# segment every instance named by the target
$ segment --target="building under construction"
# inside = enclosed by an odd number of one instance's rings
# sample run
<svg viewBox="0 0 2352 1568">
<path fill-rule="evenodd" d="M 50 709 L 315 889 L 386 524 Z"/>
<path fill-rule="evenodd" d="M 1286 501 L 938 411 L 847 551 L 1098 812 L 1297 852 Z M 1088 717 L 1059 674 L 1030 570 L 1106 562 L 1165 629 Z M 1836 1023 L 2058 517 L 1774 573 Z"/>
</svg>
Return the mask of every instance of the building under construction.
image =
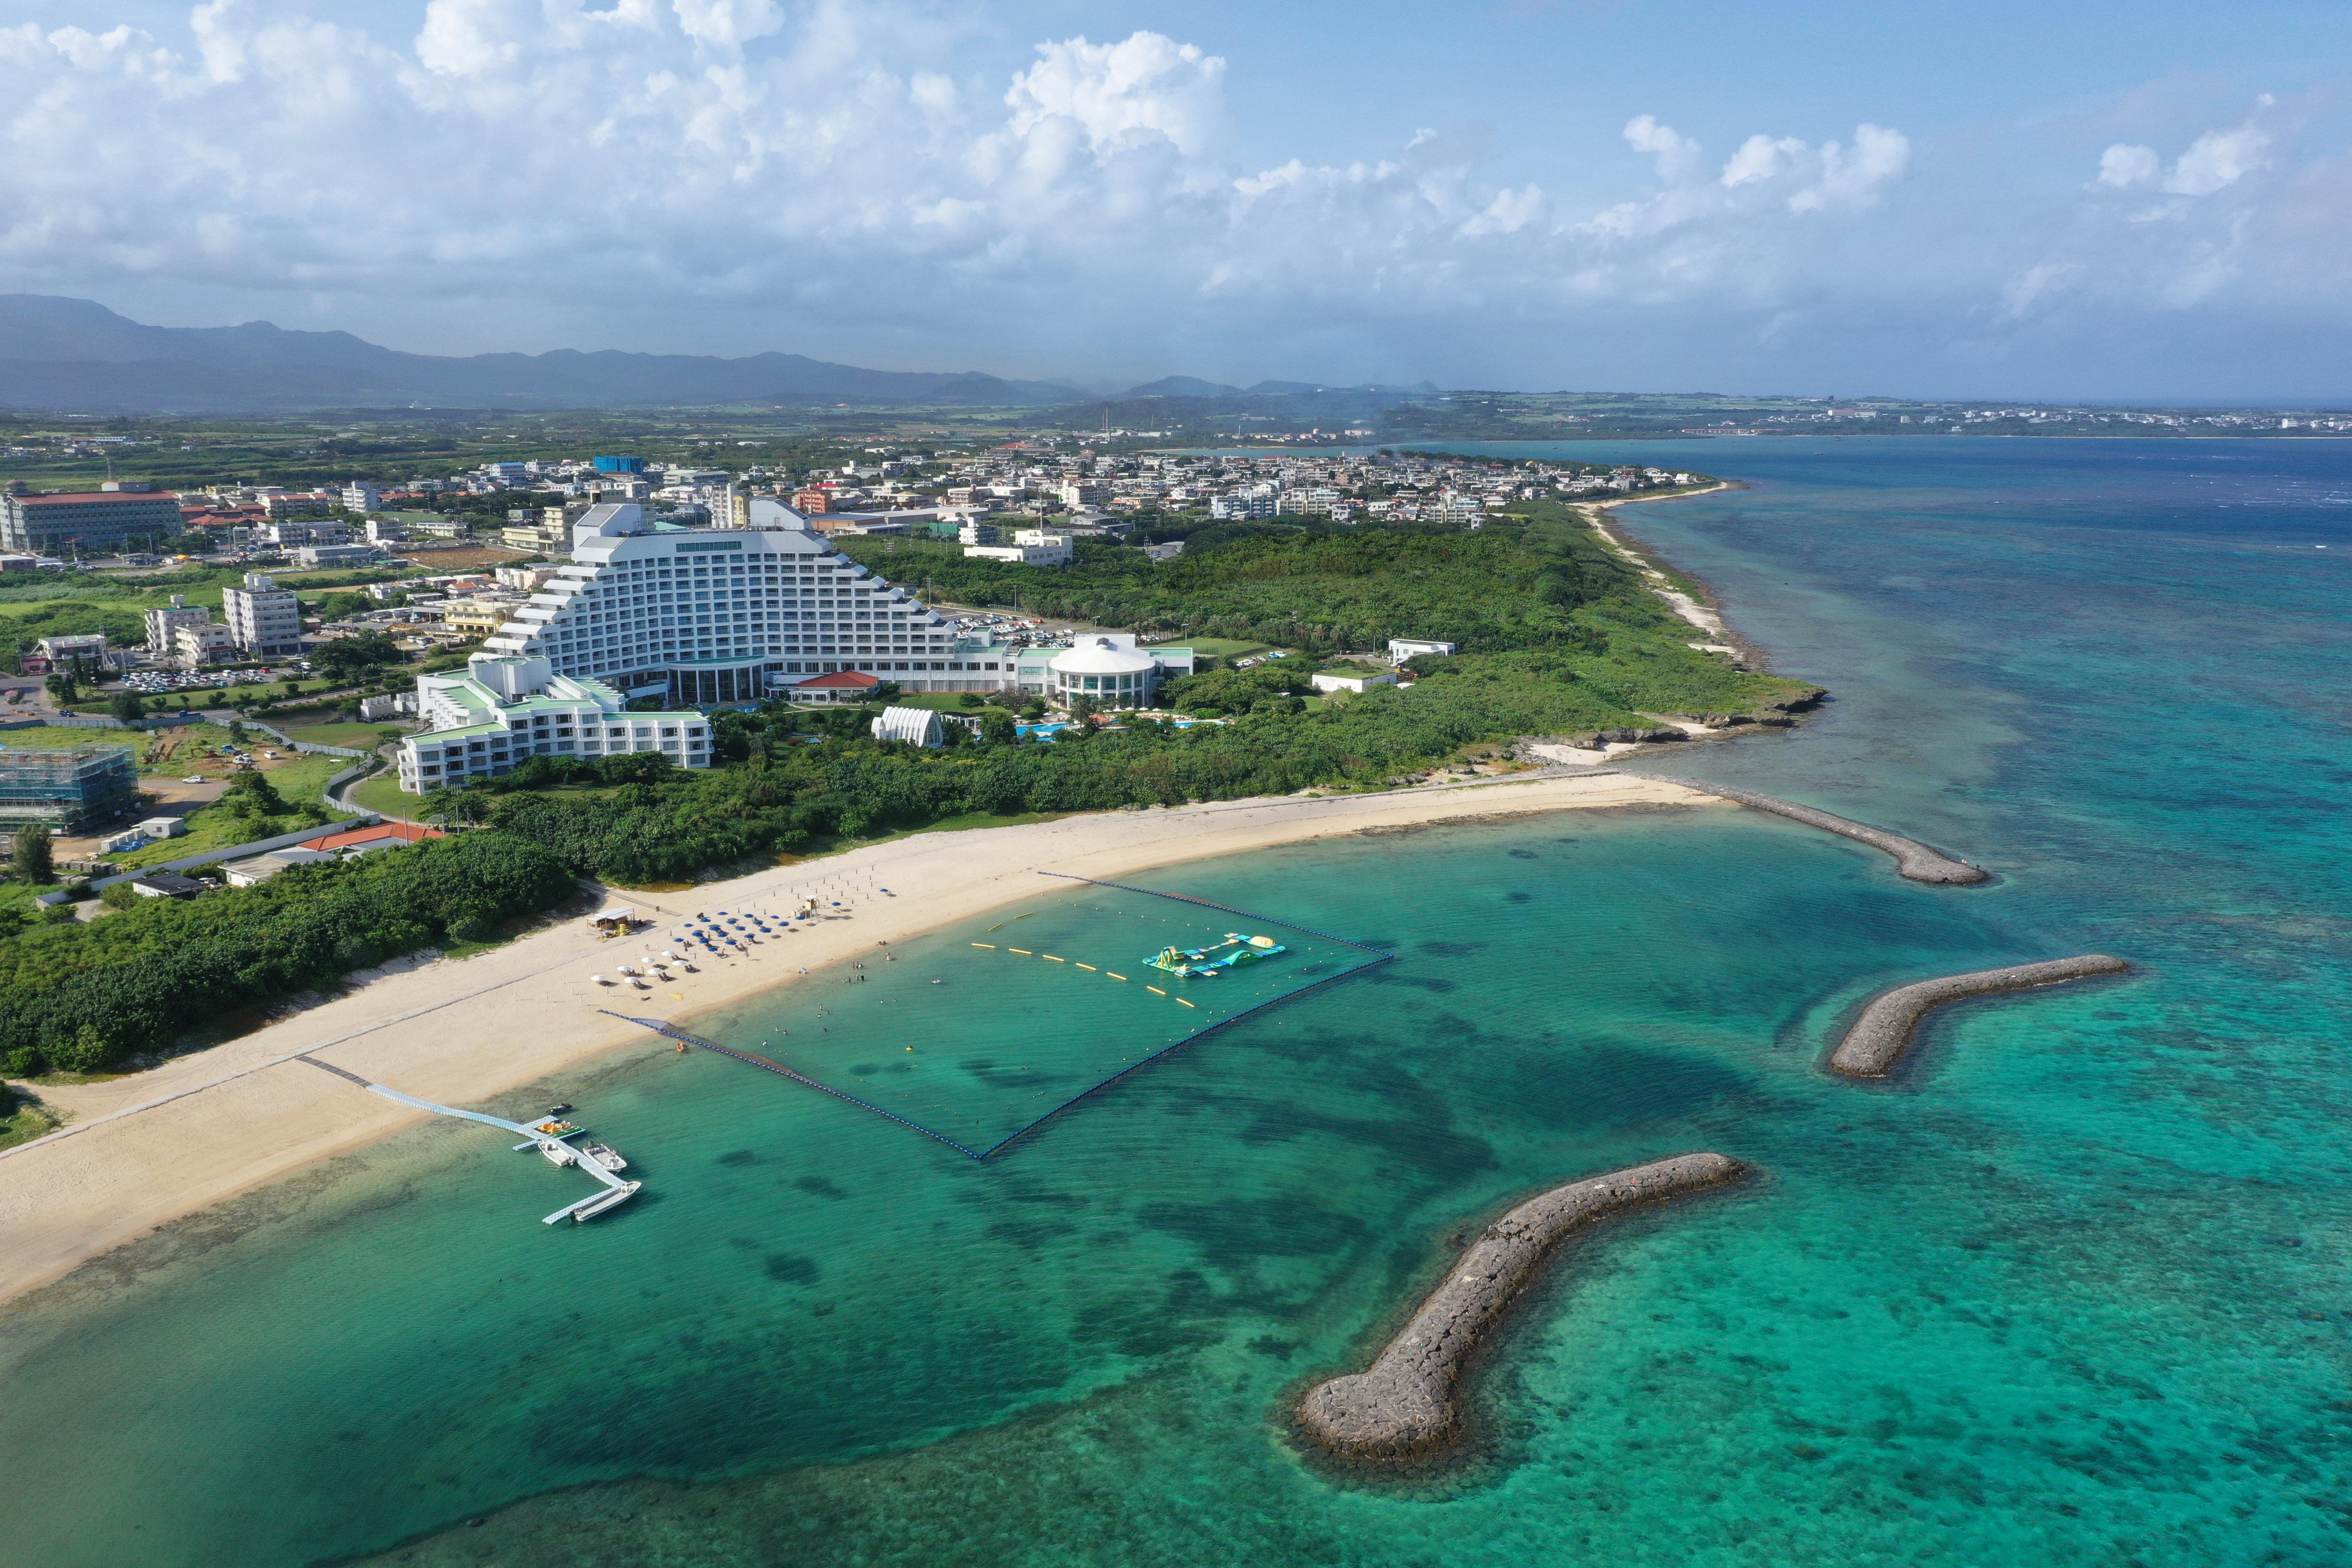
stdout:
<svg viewBox="0 0 2352 1568">
<path fill-rule="evenodd" d="M 121 746 L 89 746 L 68 751 L 0 750 L 0 832 L 36 823 L 64 833 L 117 815 L 136 805 L 137 767 L 132 750 Z"/>
</svg>

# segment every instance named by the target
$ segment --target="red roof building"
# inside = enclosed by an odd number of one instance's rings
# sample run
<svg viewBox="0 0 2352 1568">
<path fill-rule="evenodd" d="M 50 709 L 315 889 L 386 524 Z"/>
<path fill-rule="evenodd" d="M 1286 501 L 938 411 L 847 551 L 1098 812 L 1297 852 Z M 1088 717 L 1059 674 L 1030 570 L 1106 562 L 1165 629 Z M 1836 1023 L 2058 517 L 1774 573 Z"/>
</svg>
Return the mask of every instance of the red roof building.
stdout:
<svg viewBox="0 0 2352 1568">
<path fill-rule="evenodd" d="M 812 678 L 795 684 L 792 689 L 795 700 L 806 702 L 859 702 L 866 700 L 883 682 L 877 676 L 860 671 L 840 671 Z"/>
<path fill-rule="evenodd" d="M 406 823 L 385 822 L 373 826 L 325 836 L 300 843 L 294 847 L 317 852 L 344 852 L 362 853 L 376 849 L 393 847 L 444 837 L 441 830 Z"/>
</svg>

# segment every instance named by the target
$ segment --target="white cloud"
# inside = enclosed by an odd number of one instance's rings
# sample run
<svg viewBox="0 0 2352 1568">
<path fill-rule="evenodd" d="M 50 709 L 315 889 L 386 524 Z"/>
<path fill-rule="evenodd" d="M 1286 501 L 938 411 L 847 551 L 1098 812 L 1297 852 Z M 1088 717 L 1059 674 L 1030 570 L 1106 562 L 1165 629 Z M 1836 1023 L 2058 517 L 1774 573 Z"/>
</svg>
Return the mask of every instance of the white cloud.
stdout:
<svg viewBox="0 0 2352 1568">
<path fill-rule="evenodd" d="M 2231 130 L 2209 131 L 2197 138 L 2166 173 L 2157 150 L 2141 144 L 2118 143 L 2106 147 L 2101 157 L 2097 184 L 2123 190 L 2158 185 L 2165 194 L 2199 197 L 2214 195 L 2268 164 L 2263 155 L 2272 144 L 2272 132 L 2256 121 L 2251 120 Z M 2259 106 L 2268 109 L 2272 102 L 2266 94 Z"/>
<path fill-rule="evenodd" d="M 1654 156 L 1659 177 L 1669 183 L 1680 183 L 1691 177 L 1698 169 L 1703 153 L 1701 146 L 1657 121 L 1654 116 L 1644 114 L 1630 121 L 1622 132 L 1626 142 L 1637 152 Z"/>
<path fill-rule="evenodd" d="M 2170 194 L 2201 196 L 2218 193 L 2264 164 L 2262 154 L 2270 143 L 2270 134 L 2251 121 L 2228 132 L 2208 132 L 2190 145 L 2177 162 L 2163 188 Z"/>
<path fill-rule="evenodd" d="M 2099 183 L 2112 187 L 2127 188 L 2154 184 L 2161 174 L 2161 159 L 2154 149 L 2141 145 L 2118 143 L 2107 147 L 2102 154 L 2098 177 Z"/>
<path fill-rule="evenodd" d="M 320 0 L 205 0 L 184 27 L 0 26 L 0 286 L 107 297 L 139 280 L 242 299 L 374 303 L 424 323 L 459 310 L 572 341 L 666 308 L 672 323 L 722 306 L 764 340 L 695 346 L 745 352 L 833 334 L 834 352 L 939 363 L 926 343 L 1150 338 L 1263 344 L 1273 331 L 1364 340 L 1408 334 L 1534 342 L 1542 328 L 1644 310 L 1776 323 L 1769 341 L 1789 343 L 1872 313 L 2000 325 L 2095 308 L 2169 312 L 2273 297 L 2345 314 L 2352 168 L 2257 175 L 2286 156 L 2282 108 L 2181 141 L 2169 168 L 2150 145 L 2109 146 L 2094 186 L 2047 209 L 1968 195 L 1900 131 L 1866 121 L 1835 141 L 1758 132 L 1714 166 L 1698 142 L 1649 114 L 1633 119 L 1591 172 L 1627 199 L 1569 204 L 1570 178 L 1533 183 L 1474 131 L 1432 132 L 1335 161 L 1238 158 L 1223 58 L 1161 33 L 1045 40 L 1016 68 L 973 71 L 985 17 L 900 0 L 429 0 L 413 37 L 379 37 Z M 2053 168 L 2084 155 L 2062 147 L 2038 153 Z"/>
</svg>

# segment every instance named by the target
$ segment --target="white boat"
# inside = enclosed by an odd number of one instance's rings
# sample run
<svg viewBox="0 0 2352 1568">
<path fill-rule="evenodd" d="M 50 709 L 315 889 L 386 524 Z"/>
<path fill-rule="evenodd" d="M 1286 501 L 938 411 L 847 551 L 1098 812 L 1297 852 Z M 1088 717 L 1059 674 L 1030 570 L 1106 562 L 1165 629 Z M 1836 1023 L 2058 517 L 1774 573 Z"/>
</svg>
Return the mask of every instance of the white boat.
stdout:
<svg viewBox="0 0 2352 1568">
<path fill-rule="evenodd" d="M 586 1144 L 582 1152 L 584 1158 L 611 1172 L 618 1172 L 627 1168 L 628 1163 L 618 1151 L 607 1143 L 593 1142 Z"/>
<path fill-rule="evenodd" d="M 583 1223 L 617 1206 L 634 1197 L 641 1188 L 642 1184 L 634 1180 L 614 1187 L 610 1188 L 570 1210 L 571 1215 L 575 1222 Z"/>
<path fill-rule="evenodd" d="M 568 1166 L 577 1163 L 580 1152 L 560 1140 L 552 1138 L 545 1138 L 539 1141 L 537 1146 L 543 1157 L 558 1166 Z"/>
</svg>

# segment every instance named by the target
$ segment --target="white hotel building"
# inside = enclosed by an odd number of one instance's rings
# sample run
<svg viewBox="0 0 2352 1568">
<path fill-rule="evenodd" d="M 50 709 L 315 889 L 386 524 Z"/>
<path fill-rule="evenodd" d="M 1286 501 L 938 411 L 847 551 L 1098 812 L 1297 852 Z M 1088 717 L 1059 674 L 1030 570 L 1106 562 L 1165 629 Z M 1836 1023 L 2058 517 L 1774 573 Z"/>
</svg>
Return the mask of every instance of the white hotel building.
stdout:
<svg viewBox="0 0 2352 1568">
<path fill-rule="evenodd" d="M 991 641 L 963 638 L 928 605 L 835 551 L 798 513 L 764 496 L 749 501 L 748 527 L 687 529 L 648 520 L 635 503 L 604 503 L 590 510 L 574 526 L 572 559 L 485 644 L 491 653 L 544 658 L 560 675 L 597 679 L 633 699 L 654 696 L 677 707 L 760 700 L 817 675 L 852 669 L 875 673 L 909 690 L 993 690 L 1013 683 L 1014 653 Z"/>
<path fill-rule="evenodd" d="M 1082 691 L 1103 706 L 1147 702 L 1160 675 L 1192 670 L 1190 648 L 1138 649 L 1129 635 L 1090 636 L 1078 649 L 1011 648 L 986 637 L 965 637 L 918 599 L 835 552 L 799 514 L 767 498 L 752 498 L 738 527 L 688 529 L 647 520 L 635 503 L 600 503 L 574 524 L 572 558 L 491 636 L 463 675 L 419 677 L 418 710 L 433 727 L 403 742 L 400 785 L 415 793 L 507 772 L 533 755 L 587 757 L 656 750 L 684 768 L 709 766 L 710 725 L 698 708 L 761 700 L 825 675 L 859 671 L 911 691 L 1017 691 L 1065 700 Z M 659 698 L 671 711 L 627 711 L 628 701 Z"/>
</svg>

